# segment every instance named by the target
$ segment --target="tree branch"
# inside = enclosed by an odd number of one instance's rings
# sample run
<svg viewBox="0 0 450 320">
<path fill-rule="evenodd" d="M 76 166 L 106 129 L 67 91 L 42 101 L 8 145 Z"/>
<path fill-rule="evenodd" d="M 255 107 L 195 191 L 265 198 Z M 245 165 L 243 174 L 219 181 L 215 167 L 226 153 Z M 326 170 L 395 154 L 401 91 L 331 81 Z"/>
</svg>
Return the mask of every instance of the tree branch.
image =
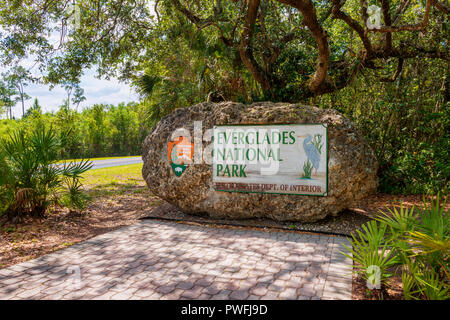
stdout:
<svg viewBox="0 0 450 320">
<path fill-rule="evenodd" d="M 316 70 L 309 82 L 309 89 L 314 92 L 316 91 L 320 91 L 320 87 L 323 85 L 326 79 L 330 56 L 330 50 L 328 42 L 328 36 L 327 34 L 318 21 L 317 15 L 314 4 L 311 0 L 279 0 L 277 1 L 294 7 L 302 13 L 303 17 L 303 23 L 308 27 L 316 41 L 318 46 L 318 61 Z"/>
<path fill-rule="evenodd" d="M 355 20 L 345 13 L 340 10 L 344 3 L 340 4 L 340 0 L 333 0 L 333 6 L 332 10 L 333 14 L 334 17 L 343 21 L 354 30 L 355 30 L 361 40 L 363 44 L 367 54 L 365 55 L 371 55 L 372 51 L 372 46 L 369 39 L 362 26 Z"/>
<path fill-rule="evenodd" d="M 389 27 L 390 27 L 392 23 L 391 18 L 390 11 L 390 7 L 389 0 L 381 0 L 382 6 L 382 11 L 385 25 Z M 389 54 L 392 48 L 392 34 L 390 33 L 386 33 L 385 38 L 385 49 L 388 54 Z"/>
<path fill-rule="evenodd" d="M 394 18 L 392 24 L 395 24 L 397 21 L 401 16 L 405 10 L 409 7 L 411 0 L 404 0 L 398 7 L 395 13 L 394 14 Z"/>
<path fill-rule="evenodd" d="M 156 0 L 154 6 L 154 10 L 156 14 L 158 22 L 159 24 L 160 20 L 160 17 L 158 9 L 158 5 L 160 0 Z"/>
<path fill-rule="evenodd" d="M 398 61 L 397 68 L 394 74 L 389 78 L 383 78 L 379 80 L 382 82 L 394 82 L 400 74 L 403 68 L 404 59 L 403 58 L 399 58 Z"/>
<path fill-rule="evenodd" d="M 179 0 L 170 0 L 170 1 L 180 13 L 181 13 L 190 21 L 197 26 L 198 29 L 202 29 L 211 26 L 215 27 L 220 33 L 220 38 L 223 43 L 228 46 L 233 46 L 233 41 L 225 37 L 223 31 L 217 23 L 217 22 L 222 20 L 217 17 L 222 12 L 222 8 L 218 9 L 214 6 L 214 15 L 212 15 L 207 18 L 200 18 L 191 11 L 182 5 Z M 219 6 L 221 6 L 221 2 L 218 0 Z"/>
<path fill-rule="evenodd" d="M 450 11 L 449 7 L 442 3 L 437 0 L 432 0 L 433 5 L 438 9 L 446 14 L 449 14 L 450 12 Z"/>
<path fill-rule="evenodd" d="M 242 61 L 251 73 L 255 79 L 255 80 L 259 82 L 264 90 L 270 90 L 271 86 L 269 78 L 259 65 L 254 57 L 253 52 L 251 45 L 252 37 L 260 3 L 260 0 L 248 0 L 248 8 L 247 13 L 244 24 L 243 30 L 241 34 L 241 40 L 240 44 L 239 49 L 240 56 Z"/>
<path fill-rule="evenodd" d="M 396 57 L 406 59 L 410 58 L 425 57 L 436 59 L 442 59 L 440 60 L 450 61 L 450 57 L 448 52 L 442 52 L 436 49 L 432 49 L 432 50 L 419 47 L 414 44 L 404 41 L 398 46 L 402 49 L 397 48 L 393 48 L 392 53 L 389 55 L 392 57 Z"/>
</svg>

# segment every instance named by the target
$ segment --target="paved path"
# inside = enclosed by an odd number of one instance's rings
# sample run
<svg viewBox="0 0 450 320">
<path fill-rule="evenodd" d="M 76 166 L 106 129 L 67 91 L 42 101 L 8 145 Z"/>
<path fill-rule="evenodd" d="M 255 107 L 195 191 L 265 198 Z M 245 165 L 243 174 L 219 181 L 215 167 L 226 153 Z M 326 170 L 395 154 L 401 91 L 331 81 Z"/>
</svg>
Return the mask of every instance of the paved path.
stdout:
<svg viewBox="0 0 450 320">
<path fill-rule="evenodd" d="M 145 220 L 134 225 L 101 235 L 70 247 L 21 264 L 0 270 L 0 299 L 351 299 L 351 260 L 337 252 L 344 249 L 342 245 L 348 241 L 339 237 L 281 232 L 269 232 L 196 226 L 151 220 Z"/>
</svg>

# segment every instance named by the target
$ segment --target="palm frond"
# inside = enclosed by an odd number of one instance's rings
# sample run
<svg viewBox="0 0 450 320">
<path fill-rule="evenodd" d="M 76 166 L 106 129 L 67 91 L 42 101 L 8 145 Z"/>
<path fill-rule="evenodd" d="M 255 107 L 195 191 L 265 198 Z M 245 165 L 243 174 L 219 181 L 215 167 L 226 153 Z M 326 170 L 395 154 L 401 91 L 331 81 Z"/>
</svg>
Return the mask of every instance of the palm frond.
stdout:
<svg viewBox="0 0 450 320">
<path fill-rule="evenodd" d="M 386 231 L 386 225 L 382 224 L 378 225 L 376 221 L 370 221 L 363 225 L 361 230 L 357 230 L 356 233 L 351 235 L 351 248 L 345 245 L 344 246 L 350 254 L 341 251 L 341 253 L 356 262 L 356 272 L 363 276 L 363 278 L 367 280 L 370 276 L 368 271 L 375 266 L 379 268 L 381 280 L 382 284 L 391 274 L 387 272 L 388 268 L 396 264 L 395 256 L 392 250 L 388 250 L 388 243 L 383 239 Z"/>
<path fill-rule="evenodd" d="M 155 85 L 161 81 L 161 78 L 157 76 L 151 75 L 151 74 L 147 72 L 142 75 L 138 77 L 132 82 L 132 86 L 136 89 L 137 93 L 142 97 L 146 99 L 150 97 L 152 95 Z"/>
<path fill-rule="evenodd" d="M 399 233 L 402 233 L 413 230 L 416 222 L 417 214 L 415 213 L 415 209 L 413 206 L 411 209 L 405 208 L 401 204 L 399 211 L 395 206 L 393 209 L 387 208 L 387 212 L 380 210 L 380 216 L 374 218 L 375 220 L 385 224 L 391 228 L 391 232 L 394 236 Z"/>
<path fill-rule="evenodd" d="M 82 160 L 74 162 L 70 162 L 64 163 L 63 167 L 61 169 L 61 174 L 68 177 L 76 178 L 80 177 L 83 173 L 91 169 L 93 165 L 92 161 L 88 159 L 82 159 Z"/>
<path fill-rule="evenodd" d="M 433 236 L 428 235 L 421 232 L 415 231 L 416 232 L 410 232 L 411 241 L 410 239 L 411 244 L 415 246 L 416 248 L 420 248 L 422 253 L 427 254 L 437 251 L 441 251 L 446 252 L 450 251 L 450 239 L 444 239 L 440 237 L 440 236 L 436 234 Z"/>
</svg>

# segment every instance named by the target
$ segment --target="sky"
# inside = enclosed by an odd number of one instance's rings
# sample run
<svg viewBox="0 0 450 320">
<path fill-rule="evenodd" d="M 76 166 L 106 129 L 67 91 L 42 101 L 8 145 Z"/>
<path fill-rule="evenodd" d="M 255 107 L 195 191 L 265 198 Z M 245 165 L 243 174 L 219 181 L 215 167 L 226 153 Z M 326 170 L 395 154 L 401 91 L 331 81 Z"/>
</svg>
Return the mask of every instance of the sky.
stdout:
<svg viewBox="0 0 450 320">
<path fill-rule="evenodd" d="M 79 111 L 86 107 L 99 103 L 112 104 L 117 104 L 121 102 L 125 102 L 138 101 L 138 96 L 132 88 L 128 84 L 120 82 L 116 79 L 106 80 L 95 78 L 96 70 L 88 69 L 81 79 L 80 85 L 84 90 L 85 101 L 81 102 L 79 106 Z M 31 98 L 25 102 L 25 109 L 29 108 L 34 103 L 34 98 L 38 98 L 40 106 L 44 112 L 56 111 L 67 97 L 66 91 L 61 86 L 56 86 L 50 92 L 49 86 L 41 84 L 30 84 L 25 91 Z M 22 108 L 20 100 L 13 109 L 13 114 L 16 119 L 22 117 Z"/>
<path fill-rule="evenodd" d="M 80 111 L 84 108 L 100 103 L 111 104 L 117 104 L 123 102 L 139 101 L 139 97 L 133 89 L 131 89 L 129 84 L 120 82 L 116 79 L 112 78 L 110 80 L 98 79 L 95 76 L 96 72 L 94 67 L 94 69 L 85 70 L 80 83 L 80 87 L 84 89 L 84 95 L 87 99 L 80 103 L 78 110 Z M 25 91 L 31 98 L 25 101 L 25 110 L 33 104 L 35 98 L 38 98 L 41 107 L 43 112 L 47 112 L 56 111 L 66 98 L 68 97 L 63 87 L 57 86 L 50 91 L 49 86 L 41 84 L 31 84 L 26 87 Z M 34 59 L 31 57 L 23 61 L 19 64 L 31 71 L 35 76 L 39 76 L 38 68 L 35 64 Z M 16 119 L 22 117 L 22 106 L 20 100 L 13 109 L 13 115 Z M 59 34 L 55 33 L 50 36 L 50 41 L 57 45 L 59 42 Z M 150 14 L 154 14 L 154 1 L 150 0 L 147 3 Z M 0 73 L 8 70 L 4 68 L 0 68 Z M 0 119 L 5 118 L 5 114 L 1 114 Z"/>
</svg>

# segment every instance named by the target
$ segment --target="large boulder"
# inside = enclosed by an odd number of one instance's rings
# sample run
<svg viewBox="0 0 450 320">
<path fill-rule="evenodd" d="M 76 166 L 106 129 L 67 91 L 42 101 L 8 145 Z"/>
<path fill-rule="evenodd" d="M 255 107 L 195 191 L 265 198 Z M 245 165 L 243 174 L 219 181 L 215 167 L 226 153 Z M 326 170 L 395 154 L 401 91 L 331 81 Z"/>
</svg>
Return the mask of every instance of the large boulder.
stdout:
<svg viewBox="0 0 450 320">
<path fill-rule="evenodd" d="M 220 218 L 242 218 L 263 217 L 281 220 L 313 222 L 330 215 L 336 215 L 345 209 L 356 206 L 359 201 L 375 191 L 377 186 L 377 163 L 374 153 L 367 145 L 355 126 L 346 118 L 334 110 L 295 104 L 265 102 L 248 105 L 230 102 L 221 103 L 202 103 L 186 108 L 177 109 L 171 114 L 163 118 L 152 130 L 143 143 L 143 176 L 150 190 L 157 196 L 178 207 L 186 213 L 207 215 Z M 172 152 L 170 143 L 176 130 L 183 127 L 194 138 L 194 121 L 202 121 L 202 133 L 216 125 L 289 124 L 326 124 L 328 128 L 328 193 L 324 196 L 317 196 L 216 191 L 212 186 L 212 165 L 205 163 L 192 163 L 188 166 L 177 168 L 169 161 L 168 152 Z M 210 144 L 207 135 L 203 138 L 203 146 Z"/>
</svg>

